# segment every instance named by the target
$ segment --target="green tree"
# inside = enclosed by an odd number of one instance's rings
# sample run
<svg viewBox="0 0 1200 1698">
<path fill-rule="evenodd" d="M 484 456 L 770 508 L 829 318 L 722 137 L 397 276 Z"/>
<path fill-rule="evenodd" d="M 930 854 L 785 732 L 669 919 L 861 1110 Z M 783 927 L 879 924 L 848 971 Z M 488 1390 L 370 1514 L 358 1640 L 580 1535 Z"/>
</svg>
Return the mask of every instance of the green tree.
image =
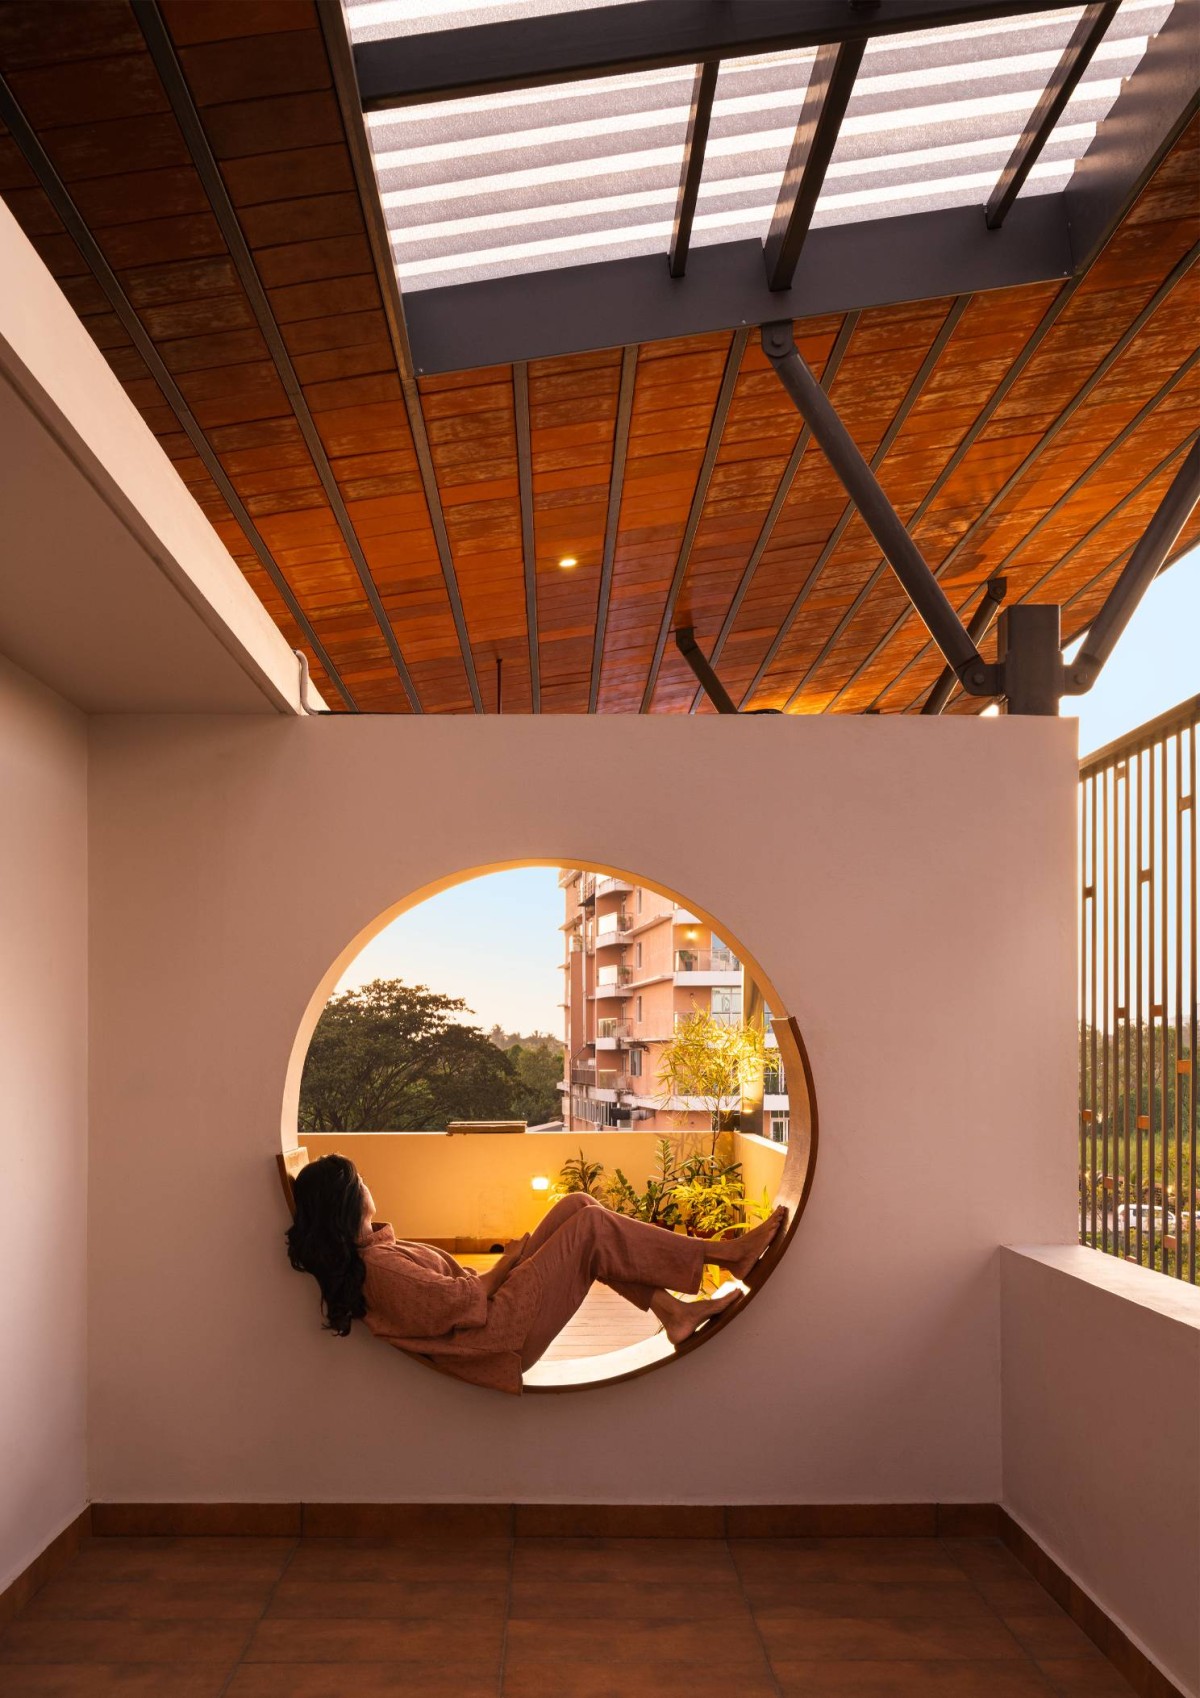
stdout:
<svg viewBox="0 0 1200 1698">
<path fill-rule="evenodd" d="M 505 1051 L 515 1073 L 515 1084 L 512 1096 L 512 1115 L 534 1125 L 560 1119 L 562 1114 L 562 1098 L 558 1088 L 563 1078 L 562 1054 L 545 1047 L 528 1047 L 515 1043 Z"/>
<path fill-rule="evenodd" d="M 658 1078 L 665 1107 L 677 1096 L 702 1100 L 709 1115 L 712 1138 L 712 1155 L 715 1159 L 719 1132 L 731 1127 L 739 1110 L 742 1079 L 763 1068 L 766 1053 L 764 1032 L 760 1026 L 746 1022 L 727 1023 L 700 1009 L 679 1020 L 673 1037 L 664 1047 L 658 1060 Z"/>
<path fill-rule="evenodd" d="M 332 999 L 321 1016 L 308 1051 L 300 1092 L 300 1128 L 310 1132 L 442 1129 L 452 1119 L 510 1118 L 517 1075 L 512 1062 L 478 1029 L 451 1018 L 467 1010 L 465 1002 L 395 980 L 378 980 Z"/>
</svg>

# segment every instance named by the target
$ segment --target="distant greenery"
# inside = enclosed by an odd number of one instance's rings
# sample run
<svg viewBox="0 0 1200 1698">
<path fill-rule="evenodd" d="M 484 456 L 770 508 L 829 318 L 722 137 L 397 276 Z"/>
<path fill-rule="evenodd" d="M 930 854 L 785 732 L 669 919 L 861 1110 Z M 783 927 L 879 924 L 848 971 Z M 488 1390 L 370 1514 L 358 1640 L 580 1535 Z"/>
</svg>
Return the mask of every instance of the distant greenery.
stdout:
<svg viewBox="0 0 1200 1698">
<path fill-rule="evenodd" d="M 332 999 L 320 1018 L 306 1058 L 300 1097 L 300 1128 L 307 1132 L 439 1130 L 453 1120 L 524 1118 L 531 1124 L 559 1118 L 561 1101 L 556 1086 L 561 1074 L 561 1055 L 545 1047 L 499 1049 L 486 1033 L 453 1017 L 469 1011 L 465 1002 L 395 980 L 380 980 Z"/>
</svg>

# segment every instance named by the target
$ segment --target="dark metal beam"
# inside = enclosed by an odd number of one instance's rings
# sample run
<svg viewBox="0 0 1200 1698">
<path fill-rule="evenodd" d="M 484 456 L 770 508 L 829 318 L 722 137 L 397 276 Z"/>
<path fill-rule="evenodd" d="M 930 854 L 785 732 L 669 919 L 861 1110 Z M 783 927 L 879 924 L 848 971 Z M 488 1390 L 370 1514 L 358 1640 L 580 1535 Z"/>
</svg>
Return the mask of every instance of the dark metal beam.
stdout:
<svg viewBox="0 0 1200 1698">
<path fill-rule="evenodd" d="M 619 521 L 636 379 L 637 346 L 630 346 L 623 350 L 614 432 L 605 533 L 594 635 L 589 691 L 588 712 L 597 712 L 608 613 L 619 526 Z"/>
<path fill-rule="evenodd" d="M 388 232 L 376 184 L 341 0 L 317 0 L 317 10 L 337 97 L 399 377 L 423 491 L 470 697 L 475 713 L 482 713 L 484 708 L 418 388 L 409 334 Z"/>
<path fill-rule="evenodd" d="M 1067 687 L 1070 694 L 1082 693 L 1091 688 L 1153 579 L 1157 575 L 1200 499 L 1200 444 L 1193 444 L 1098 614 L 1093 620 L 1083 646 L 1069 668 Z"/>
<path fill-rule="evenodd" d="M 711 701 L 719 714 L 735 714 L 739 711 L 711 666 L 697 646 L 693 626 L 678 628 L 675 633 L 676 646 L 698 680 L 701 688 Z"/>
<path fill-rule="evenodd" d="M 619 4 L 359 43 L 353 51 L 366 111 L 681 65 L 714 59 L 805 48 L 931 28 L 941 28 L 1065 7 L 1071 0 L 888 0 L 887 6 L 855 6 L 844 0 L 783 0 L 654 0 L 653 4 Z"/>
<path fill-rule="evenodd" d="M 719 70 L 718 61 L 708 61 L 697 66 L 685 141 L 681 178 L 669 254 L 668 272 L 672 278 L 681 278 L 686 271 L 692 228 L 704 163 L 704 158 Z"/>
<path fill-rule="evenodd" d="M 1014 487 L 1022 480 L 1094 391 L 1141 330 L 1200 257 L 1200 241 L 1185 254 L 1133 320 L 996 494 L 988 501 L 936 569 L 936 576 L 941 579 Z M 966 449 L 1024 370 L 1031 352 L 1042 340 L 1083 283 L 1075 278 L 1056 298 L 1038 326 L 1018 361 L 1011 367 L 971 431 L 908 522 L 915 525 L 965 455 Z M 863 672 L 892 642 L 909 618 L 911 610 L 905 607 L 828 704 L 826 711 L 833 709 Z"/>
<path fill-rule="evenodd" d="M 763 346 L 779 377 L 888 560 L 916 610 L 961 683 L 974 694 L 988 693 L 992 669 L 986 666 L 932 572 L 839 417 L 832 404 L 797 351 L 790 322 L 765 325 L 762 331 Z"/>
<path fill-rule="evenodd" d="M 713 664 L 719 659 L 790 492 L 811 438 L 811 433 L 807 425 L 803 425 L 779 480 L 771 503 L 727 611 L 712 651 Z M 822 372 L 821 385 L 828 391 L 831 387 L 848 349 L 860 315 L 856 312 L 845 315 Z M 698 691 L 688 710 L 693 714 L 698 710 L 704 691 Z"/>
<path fill-rule="evenodd" d="M 1049 139 L 1070 97 L 1119 8 L 1119 0 L 1104 0 L 1100 3 L 1087 5 L 1049 81 L 1035 106 L 986 206 L 985 221 L 989 229 L 999 229 L 1030 171 Z"/>
<path fill-rule="evenodd" d="M 987 580 L 983 598 L 967 626 L 967 634 L 977 647 L 982 643 L 1003 603 L 1007 592 L 1007 581 L 1002 577 L 994 577 Z M 954 690 L 958 679 L 950 667 L 945 667 L 933 685 L 921 710 L 923 715 L 940 715 Z"/>
<path fill-rule="evenodd" d="M 1100 124 L 1091 145 L 1077 166 L 1063 194 L 1072 248 L 1072 268 L 1080 272 L 1089 266 L 1125 217 L 1148 180 L 1200 106 L 1200 0 L 1176 0 L 1158 33 L 1148 43 L 1144 57 L 1124 84 L 1111 110 Z"/>
<path fill-rule="evenodd" d="M 821 47 L 816 54 L 764 250 L 768 287 L 773 291 L 790 289 L 867 43 L 861 39 Z"/>
<path fill-rule="evenodd" d="M 698 529 L 749 334 L 748 328 L 734 334 L 728 351 L 722 380 L 709 429 L 705 452 L 697 477 L 689 512 L 662 615 L 641 704 L 642 713 L 650 710 L 668 634 L 674 619 L 676 603 L 683 583 L 696 533 Z"/>
<path fill-rule="evenodd" d="M 519 361 L 513 368 L 514 402 L 526 615 L 530 678 L 531 712 L 541 712 L 535 532 L 533 500 L 531 436 L 527 364 Z"/>
<path fill-rule="evenodd" d="M 1200 362 L 1200 349 L 1187 358 L 1102 451 L 1069 486 L 1057 500 L 1043 511 L 1034 524 L 994 567 L 994 572 L 1003 576 L 1036 538 L 1093 480 L 1157 410 L 1162 403 Z M 1032 601 L 1047 583 L 1078 550 L 1077 543 L 1045 570 L 1019 597 L 1021 602 Z M 929 651 L 929 645 L 924 645 L 898 672 L 887 687 L 889 695 L 906 674 L 924 660 Z M 1132 492 L 1119 502 L 1087 535 L 1089 539 L 1112 516 L 1121 511 L 1132 497 Z M 910 711 L 920 699 L 920 693 L 905 711 Z"/>
<path fill-rule="evenodd" d="M 351 712 L 359 711 L 352 695 L 321 642 L 298 599 L 221 464 L 204 431 L 80 213 L 3 77 L 0 75 L 0 117 L 9 130 L 52 205 L 96 279 L 258 559 L 339 696 Z"/>
<path fill-rule="evenodd" d="M 877 470 L 887 457 L 925 386 L 938 367 L 941 356 L 970 303 L 970 297 L 963 296 L 953 302 L 870 461 L 871 471 Z M 855 503 L 849 502 L 835 525 L 790 609 L 743 699 L 743 707 L 772 663 L 787 634 L 854 516 Z M 856 599 L 840 618 L 816 657 L 795 686 L 783 709 L 788 712 L 799 699 L 812 676 L 819 670 L 853 617 L 858 604 Z"/>
<path fill-rule="evenodd" d="M 774 292 L 767 286 L 761 242 L 752 239 L 693 248 L 686 278 L 672 278 L 658 253 L 416 291 L 405 302 L 415 372 L 425 375 L 723 331 L 785 317 L 794 319 L 1064 279 L 1070 274 L 1070 246 L 1059 196 L 1034 196 L 1016 203 L 1002 239 L 987 231 L 977 207 L 950 208 L 814 229 L 805 242 L 791 289 Z"/>
<path fill-rule="evenodd" d="M 263 337 L 363 591 L 413 711 L 424 711 L 390 618 L 383 603 L 271 305 L 203 125 L 156 0 L 131 0 L 131 5 L 169 103 L 210 204 L 251 309 Z"/>
</svg>

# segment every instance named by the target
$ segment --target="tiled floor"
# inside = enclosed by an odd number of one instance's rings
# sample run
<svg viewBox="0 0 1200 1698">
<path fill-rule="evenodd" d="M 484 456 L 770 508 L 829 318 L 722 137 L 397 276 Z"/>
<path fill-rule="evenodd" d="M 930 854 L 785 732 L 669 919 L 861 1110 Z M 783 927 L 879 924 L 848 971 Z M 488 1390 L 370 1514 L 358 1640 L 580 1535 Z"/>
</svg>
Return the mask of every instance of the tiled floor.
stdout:
<svg viewBox="0 0 1200 1698">
<path fill-rule="evenodd" d="M 963 1539 L 780 1539 L 774 1540 L 540 1539 L 439 1541 L 93 1538 L 0 1634 L 0 1690 L 9 1698 L 374 1698 L 823 1698 L 1128 1698 L 1131 1689 L 998 1541 Z"/>
</svg>

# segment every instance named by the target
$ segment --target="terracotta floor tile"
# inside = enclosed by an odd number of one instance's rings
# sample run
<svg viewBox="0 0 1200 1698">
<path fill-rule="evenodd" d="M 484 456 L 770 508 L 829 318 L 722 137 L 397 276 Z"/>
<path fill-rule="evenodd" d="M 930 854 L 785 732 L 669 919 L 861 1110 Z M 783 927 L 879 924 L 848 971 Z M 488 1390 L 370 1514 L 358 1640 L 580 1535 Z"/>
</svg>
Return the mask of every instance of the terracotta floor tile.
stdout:
<svg viewBox="0 0 1200 1698">
<path fill-rule="evenodd" d="M 493 1662 L 483 1664 L 448 1662 L 424 1663 L 407 1660 L 399 1663 L 325 1663 L 298 1667 L 282 1664 L 241 1664 L 229 1685 L 224 1698 L 407 1698 L 416 1693 L 422 1698 L 499 1698 L 499 1667 Z"/>
<path fill-rule="evenodd" d="M 996 1579 L 1030 1578 L 1028 1570 L 999 1539 L 949 1538 L 939 1541 L 948 1556 L 957 1561 L 964 1571 L 973 1576 L 986 1576 Z"/>
<path fill-rule="evenodd" d="M 0 1687 L 6 1698 L 222 1698 L 229 1673 L 224 1668 L 162 1664 L 44 1664 L 6 1665 Z"/>
<path fill-rule="evenodd" d="M 542 1575 L 565 1580 L 643 1581 L 657 1578 L 669 1583 L 693 1583 L 697 1578 L 707 1581 L 723 1575 L 732 1578 L 733 1570 L 728 1544 L 719 1540 L 628 1539 L 519 1539 L 514 1547 L 513 1566 L 514 1580 Z"/>
<path fill-rule="evenodd" d="M 891 1582 L 958 1585 L 967 1583 L 967 1576 L 951 1554 L 935 1539 L 852 1538 L 848 1539 L 807 1539 L 733 1542 L 730 1547 L 736 1566 L 746 1579 L 794 1577 L 826 1582 L 868 1580 Z"/>
<path fill-rule="evenodd" d="M 985 1576 L 972 1577 L 972 1586 L 1001 1617 L 1043 1615 L 1057 1616 L 1064 1613 L 1047 1591 L 1025 1572 L 1023 1577 L 990 1578 Z"/>
<path fill-rule="evenodd" d="M 781 1692 L 788 1698 L 1052 1698 L 1053 1687 L 1032 1663 L 988 1661 L 946 1662 L 910 1661 L 845 1662 L 775 1661 L 772 1666 Z"/>
<path fill-rule="evenodd" d="M 844 1581 L 819 1581 L 779 1578 L 747 1578 L 744 1583 L 745 1594 L 756 1615 L 870 1617 L 912 1616 L 954 1620 L 974 1619 L 995 1622 L 996 1614 L 985 1599 L 970 1585 L 870 1580 Z"/>
<path fill-rule="evenodd" d="M 214 1578 L 239 1576 L 272 1580 L 279 1577 L 296 1546 L 296 1540 L 281 1538 L 262 1539 L 249 1537 L 141 1538 L 113 1537 L 88 1539 L 64 1572 L 73 1577 L 116 1581 L 168 1579 L 183 1574 L 211 1574 Z"/>
<path fill-rule="evenodd" d="M 723 1579 L 698 1591 L 696 1585 L 655 1581 L 648 1585 L 634 1581 L 557 1579 L 541 1575 L 513 1579 L 509 1612 L 512 1619 L 555 1620 L 564 1617 L 613 1621 L 645 1615 L 651 1606 L 656 1618 L 679 1621 L 698 1616 L 708 1619 L 745 1618 L 749 1609 L 735 1578 Z"/>
<path fill-rule="evenodd" d="M 1130 1698 L 1135 1690 L 1107 1660 L 1098 1661 L 1094 1656 L 1080 1659 L 1041 1659 L 1039 1665 L 1056 1694 L 1062 1694 L 1066 1698 Z"/>
<path fill-rule="evenodd" d="M 624 1663 L 570 1661 L 564 1662 L 507 1660 L 502 1690 L 503 1698 L 778 1698 L 778 1688 L 765 1668 L 744 1664 L 733 1672 L 717 1670 L 699 1674 L 695 1666 L 673 1667 L 668 1663 L 644 1668 Z"/>
<path fill-rule="evenodd" d="M 301 1541 L 287 1569 L 288 1580 L 356 1581 L 396 1582 L 406 1580 L 477 1583 L 508 1578 L 512 1551 L 508 1541 L 465 1541 L 460 1544 L 365 1540 L 314 1539 Z"/>
<path fill-rule="evenodd" d="M 266 1613 L 268 1619 L 439 1619 L 457 1623 L 468 1612 L 472 1621 L 502 1623 L 507 1597 L 507 1580 L 502 1578 L 465 1584 L 443 1581 L 402 1580 L 398 1581 L 293 1579 L 290 1573 L 278 1584 Z"/>
<path fill-rule="evenodd" d="M 248 1663 L 361 1662 L 426 1662 L 457 1661 L 481 1665 L 492 1658 L 498 1667 L 504 1627 L 499 1617 L 493 1624 L 477 1624 L 472 1618 L 466 1596 L 459 1620 L 380 1620 L 320 1621 L 266 1620 L 258 1625 L 242 1660 Z"/>
<path fill-rule="evenodd" d="M 1090 1638 L 1062 1610 L 1052 1614 L 1020 1615 L 1005 1616 L 1006 1624 L 1027 1652 L 1036 1659 L 1106 1659 Z"/>
<path fill-rule="evenodd" d="M 231 1669 L 247 1641 L 249 1624 L 215 1620 L 182 1622 L 150 1620 L 16 1620 L 0 1631 L 0 1663 L 136 1662 L 209 1663 Z"/>
<path fill-rule="evenodd" d="M 758 1612 L 755 1617 L 772 1662 L 863 1659 L 883 1661 L 936 1660 L 992 1660 L 1023 1659 L 1022 1649 L 1000 1621 L 970 1620 L 946 1621 L 935 1617 L 859 1618 L 802 1618 Z"/>
<path fill-rule="evenodd" d="M 748 1613 L 744 1619 L 723 1619 L 710 1624 L 700 1620 L 673 1621 L 646 1617 L 644 1605 L 641 1618 L 624 1617 L 618 1621 L 557 1619 L 552 1622 L 510 1619 L 506 1643 L 506 1667 L 528 1667 L 531 1663 L 551 1661 L 568 1668 L 578 1662 L 631 1664 L 654 1669 L 691 1666 L 694 1672 L 726 1677 L 744 1666 L 752 1669 L 763 1664 L 761 1643 Z M 698 1615 L 703 1609 L 703 1597 L 693 1598 L 693 1614 Z"/>
<path fill-rule="evenodd" d="M 58 1618 L 84 1620 L 156 1619 L 161 1620 L 256 1620 L 261 1615 L 274 1581 L 262 1578 L 251 1580 L 243 1576 L 213 1578 L 209 1574 L 163 1580 L 113 1581 L 65 1576 L 48 1583 L 31 1601 L 25 1612 L 26 1619 Z"/>
</svg>

